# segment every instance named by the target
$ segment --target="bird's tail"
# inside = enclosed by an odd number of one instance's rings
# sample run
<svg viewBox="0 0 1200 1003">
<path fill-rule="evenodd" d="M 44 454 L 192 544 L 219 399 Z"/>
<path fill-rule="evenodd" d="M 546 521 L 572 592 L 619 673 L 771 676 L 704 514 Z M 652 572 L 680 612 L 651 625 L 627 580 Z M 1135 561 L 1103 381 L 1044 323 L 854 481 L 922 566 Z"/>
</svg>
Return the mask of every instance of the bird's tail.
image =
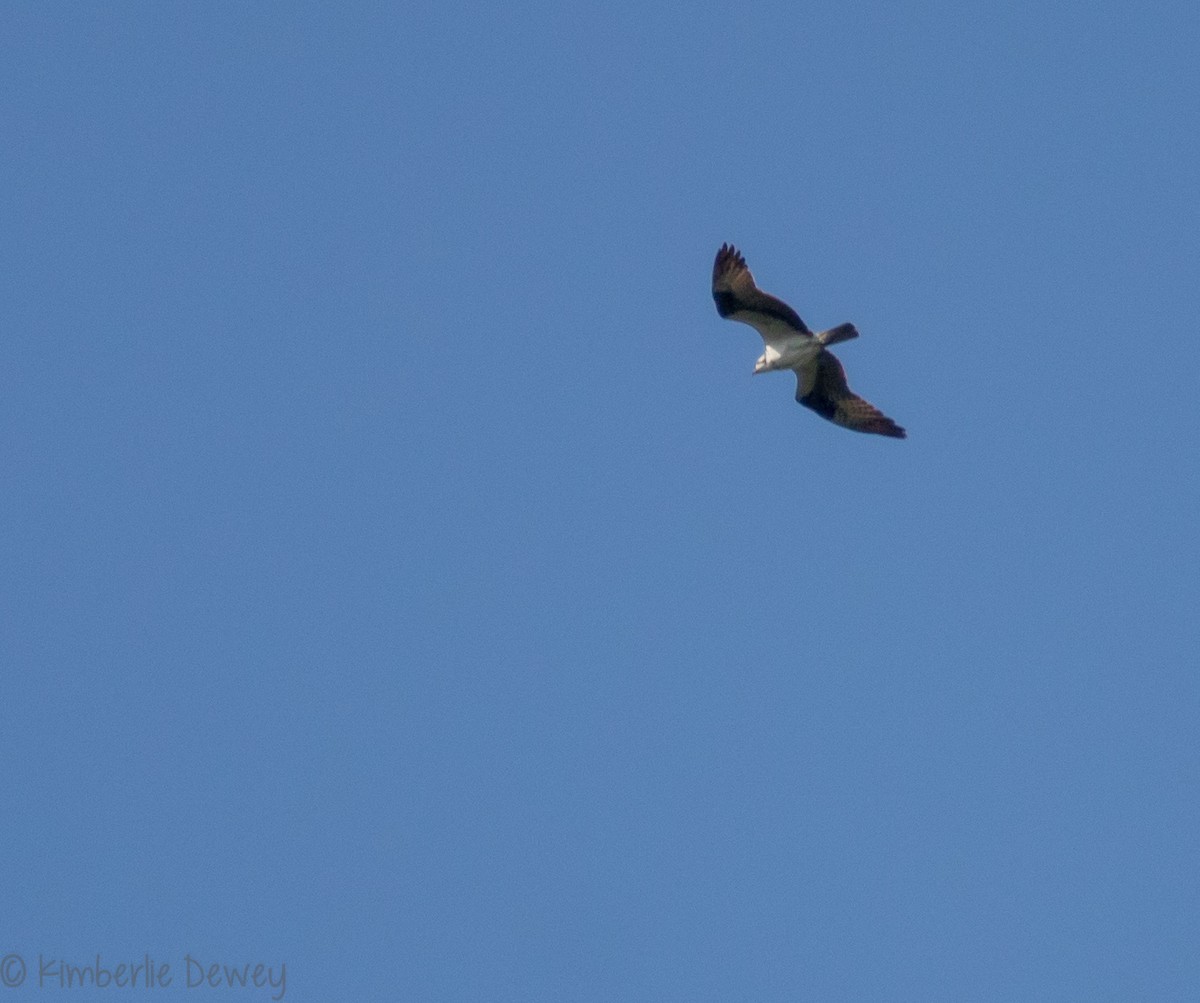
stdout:
<svg viewBox="0 0 1200 1003">
<path fill-rule="evenodd" d="M 821 344 L 827 346 L 850 340 L 858 337 L 858 331 L 852 323 L 843 323 L 833 328 L 817 333 L 816 338 Z"/>
</svg>

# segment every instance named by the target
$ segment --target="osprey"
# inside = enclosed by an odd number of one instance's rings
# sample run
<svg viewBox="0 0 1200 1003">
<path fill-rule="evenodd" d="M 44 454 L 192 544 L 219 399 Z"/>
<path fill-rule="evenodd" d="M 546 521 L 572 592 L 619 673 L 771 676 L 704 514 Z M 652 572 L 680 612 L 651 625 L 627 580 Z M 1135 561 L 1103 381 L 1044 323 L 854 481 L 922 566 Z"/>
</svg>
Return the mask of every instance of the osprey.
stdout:
<svg viewBox="0 0 1200 1003">
<path fill-rule="evenodd" d="M 843 367 L 826 346 L 859 337 L 853 324 L 847 323 L 813 334 L 790 306 L 758 289 L 741 253 L 724 243 L 716 256 L 713 270 L 712 293 L 719 316 L 751 325 L 763 338 L 765 348 L 754 369 L 754 374 L 781 369 L 793 369 L 797 377 L 796 400 L 825 418 L 852 430 L 905 439 L 905 430 L 849 389 Z"/>
</svg>

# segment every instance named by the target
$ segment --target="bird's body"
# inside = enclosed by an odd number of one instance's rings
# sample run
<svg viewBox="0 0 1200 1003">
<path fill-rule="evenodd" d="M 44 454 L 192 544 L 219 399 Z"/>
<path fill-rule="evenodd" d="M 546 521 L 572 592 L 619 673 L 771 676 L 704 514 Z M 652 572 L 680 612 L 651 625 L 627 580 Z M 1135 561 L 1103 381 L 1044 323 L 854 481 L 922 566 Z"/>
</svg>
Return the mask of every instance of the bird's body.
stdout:
<svg viewBox="0 0 1200 1003">
<path fill-rule="evenodd" d="M 814 334 L 787 303 L 758 289 L 742 255 L 731 245 L 723 244 L 714 261 L 712 292 L 719 316 L 746 324 L 756 329 L 764 341 L 764 352 L 755 365 L 754 374 L 783 369 L 793 369 L 797 376 L 796 400 L 829 420 L 853 430 L 900 438 L 906 437 L 905 430 L 849 389 L 841 363 L 827 349 L 828 345 L 856 338 L 859 334 L 852 324 L 844 324 Z"/>
<path fill-rule="evenodd" d="M 788 334 L 765 342 L 763 355 L 756 361 L 755 373 L 786 369 L 792 369 L 809 364 L 818 356 L 823 347 L 816 337 L 810 335 Z"/>
</svg>

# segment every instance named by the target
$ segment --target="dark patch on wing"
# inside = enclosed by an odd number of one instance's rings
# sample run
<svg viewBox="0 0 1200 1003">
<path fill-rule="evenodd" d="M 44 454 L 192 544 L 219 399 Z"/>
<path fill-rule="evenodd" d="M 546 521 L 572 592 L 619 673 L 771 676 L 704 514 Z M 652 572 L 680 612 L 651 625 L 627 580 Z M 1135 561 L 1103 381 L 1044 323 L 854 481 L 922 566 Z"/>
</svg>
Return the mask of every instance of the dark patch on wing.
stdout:
<svg viewBox="0 0 1200 1003">
<path fill-rule="evenodd" d="M 786 324 L 802 334 L 811 333 L 800 317 L 788 304 L 758 289 L 742 255 L 731 245 L 723 244 L 714 261 L 712 293 L 719 315 L 726 318 L 741 314 L 759 314 Z"/>
<path fill-rule="evenodd" d="M 768 294 L 759 292 L 758 296 L 749 309 L 782 321 L 803 334 L 811 334 L 809 329 L 795 311 L 784 302 Z"/>
<path fill-rule="evenodd" d="M 713 295 L 717 310 L 721 317 L 726 318 L 737 312 L 743 305 L 739 299 L 731 292 L 726 290 L 718 291 L 714 290 Z"/>
<path fill-rule="evenodd" d="M 809 408 L 825 419 L 833 421 L 837 410 L 836 403 L 815 391 L 804 397 L 796 396 L 797 402 Z"/>
<path fill-rule="evenodd" d="M 821 351 L 817 361 L 818 367 L 813 386 L 807 395 L 801 396 L 802 376 L 797 370 L 797 401 L 828 420 L 851 430 L 897 438 L 906 438 L 906 431 L 868 402 L 851 391 L 848 386 L 843 368 L 838 360 L 829 351 Z"/>
</svg>

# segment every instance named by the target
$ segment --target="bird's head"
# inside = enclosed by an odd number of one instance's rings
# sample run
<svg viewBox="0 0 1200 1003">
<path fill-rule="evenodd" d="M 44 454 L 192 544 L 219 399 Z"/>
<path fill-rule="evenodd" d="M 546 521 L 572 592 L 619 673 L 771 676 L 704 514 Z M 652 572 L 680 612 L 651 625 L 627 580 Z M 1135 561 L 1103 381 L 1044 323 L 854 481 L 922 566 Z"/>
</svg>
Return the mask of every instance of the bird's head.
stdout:
<svg viewBox="0 0 1200 1003">
<path fill-rule="evenodd" d="M 762 373 L 770 369 L 770 365 L 765 356 L 765 355 L 756 361 L 753 373 L 755 375 Z"/>
</svg>

